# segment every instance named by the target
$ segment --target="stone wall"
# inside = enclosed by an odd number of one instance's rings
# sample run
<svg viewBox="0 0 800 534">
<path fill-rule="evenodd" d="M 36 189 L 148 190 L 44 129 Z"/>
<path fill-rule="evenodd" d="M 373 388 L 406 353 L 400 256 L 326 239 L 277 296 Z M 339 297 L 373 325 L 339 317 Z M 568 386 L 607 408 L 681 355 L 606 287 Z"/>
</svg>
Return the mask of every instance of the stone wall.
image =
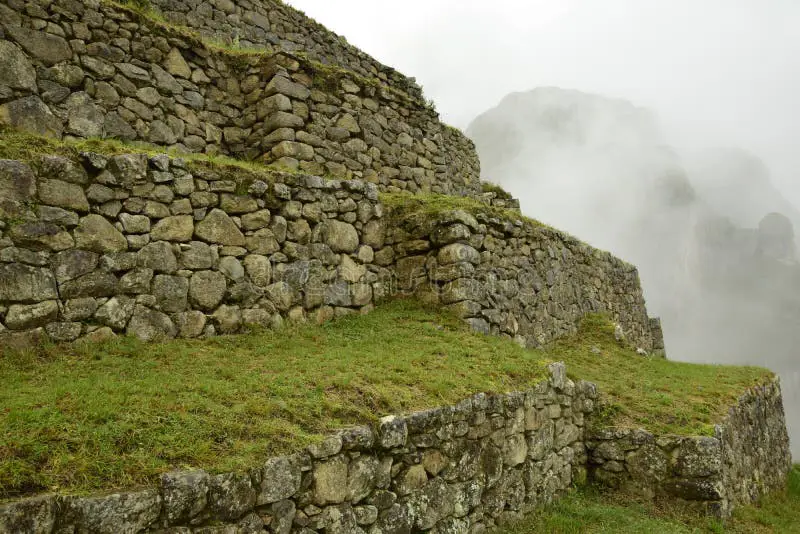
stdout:
<svg viewBox="0 0 800 534">
<path fill-rule="evenodd" d="M 23 342 L 46 336 L 58 342 L 125 332 L 147 340 L 163 337 L 188 337 L 239 332 L 249 324 L 273 326 L 287 319 L 323 321 L 345 313 L 366 312 L 382 297 L 415 293 L 453 309 L 480 331 L 511 336 L 526 345 L 540 345 L 575 330 L 586 312 L 610 312 L 635 344 L 649 351 L 654 345 L 635 268 L 551 229 L 525 221 L 512 211 L 503 220 L 477 213 L 477 218 L 463 210 L 445 210 L 421 225 L 386 215 L 375 184 L 358 180 L 329 180 L 297 173 L 249 171 L 240 167 L 186 161 L 162 155 L 131 154 L 110 156 L 86 152 L 76 159 L 47 155 L 30 164 L 0 159 L 0 331 Z"/>
<path fill-rule="evenodd" d="M 607 429 L 589 432 L 587 439 L 590 475 L 606 485 L 647 496 L 682 500 L 707 513 L 727 518 L 736 506 L 750 504 L 769 492 L 778 491 L 785 487 L 786 475 L 791 468 L 791 457 L 779 381 L 776 377 L 772 382 L 752 389 L 744 394 L 722 422 L 716 426 L 714 437 L 659 436 L 643 430 L 625 429 Z"/>
<path fill-rule="evenodd" d="M 559 231 L 509 213 L 501 217 L 477 210 L 474 216 L 462 210 L 427 213 L 422 217 L 400 211 L 393 219 L 387 242 L 393 245 L 392 258 L 400 290 L 412 292 L 453 310 L 479 331 L 512 337 L 525 346 L 541 346 L 559 337 L 576 332 L 581 318 L 588 313 L 608 313 L 621 327 L 628 340 L 647 351 L 664 349 L 659 320 L 648 317 L 636 268 L 607 253 L 593 248 Z"/>
<path fill-rule="evenodd" d="M 460 195 L 480 193 L 479 162 L 473 144 L 462 134 L 444 125 L 419 94 L 335 67 L 328 67 L 285 53 L 270 55 L 212 48 L 188 34 L 102 0 L 79 2 L 72 0 L 0 1 L 0 122 L 54 137 L 105 137 L 145 142 L 186 152 L 221 153 L 243 159 L 257 159 L 286 169 L 341 178 L 359 178 L 378 184 L 384 190 L 430 191 Z"/>
<path fill-rule="evenodd" d="M 141 533 L 201 534 L 318 532 L 343 533 L 429 531 L 439 533 L 482 532 L 556 498 L 572 484 L 574 474 L 582 472 L 586 460 L 583 442 L 584 416 L 592 411 L 597 391 L 593 384 L 566 379 L 563 363 L 551 365 L 551 378 L 524 392 L 494 395 L 478 394 L 456 405 L 402 416 L 384 417 L 376 427 L 349 428 L 293 456 L 272 458 L 250 472 L 211 475 L 201 471 L 163 474 L 160 487 L 131 492 L 89 497 L 47 496 L 0 505 L 0 533 L 39 534 L 66 532 L 106 534 Z"/>
<path fill-rule="evenodd" d="M 407 78 L 392 68 L 380 63 L 360 50 L 348 44 L 344 38 L 334 33 L 299 11 L 278 0 L 150 0 L 151 5 L 157 8 L 169 22 L 194 29 L 210 39 L 228 43 L 237 43 L 243 47 L 260 47 L 272 51 L 302 52 L 312 59 L 323 63 L 337 65 L 364 77 L 375 78 L 416 96 L 421 96 L 421 90 L 413 79 Z"/>
<path fill-rule="evenodd" d="M 62 157 L 46 156 L 33 168 L 18 161 L 0 160 L 0 330 L 23 341 L 48 336 L 57 341 L 71 341 L 83 336 L 96 338 L 124 332 L 148 340 L 164 337 L 188 337 L 239 332 L 247 323 L 271 327 L 285 320 L 324 320 L 347 313 L 369 310 L 383 279 L 392 279 L 388 268 L 373 263 L 374 253 L 361 236 L 383 216 L 376 185 L 358 181 L 324 180 L 318 177 L 277 173 L 269 175 L 270 184 L 252 177 L 247 181 L 213 167 L 192 166 L 191 171 L 181 159 L 137 154 L 108 157 L 97 154 L 84 154 L 83 165 Z"/>
</svg>

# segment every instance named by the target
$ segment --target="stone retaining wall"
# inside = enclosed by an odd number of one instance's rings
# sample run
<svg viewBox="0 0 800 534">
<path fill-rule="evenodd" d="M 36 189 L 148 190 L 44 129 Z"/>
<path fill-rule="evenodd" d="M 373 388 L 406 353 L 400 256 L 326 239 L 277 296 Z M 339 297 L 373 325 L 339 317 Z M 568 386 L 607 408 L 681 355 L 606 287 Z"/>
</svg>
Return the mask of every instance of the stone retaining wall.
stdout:
<svg viewBox="0 0 800 534">
<path fill-rule="evenodd" d="M 590 476 L 604 484 L 650 497 L 663 497 L 682 500 L 707 513 L 727 518 L 735 506 L 751 504 L 767 493 L 783 489 L 792 463 L 779 381 L 776 377 L 771 383 L 751 389 L 740 397 L 738 404 L 730 408 L 729 415 L 716 427 L 714 437 L 659 436 L 643 430 L 610 429 L 590 432 L 587 437 Z"/>
<path fill-rule="evenodd" d="M 221 153 L 243 159 L 259 159 L 283 168 L 339 178 L 360 178 L 379 185 L 384 190 L 430 191 L 459 195 L 480 193 L 479 162 L 473 144 L 461 133 L 440 123 L 438 116 L 419 95 L 333 67 L 326 67 L 282 52 L 274 55 L 221 50 L 124 8 L 115 7 L 104 0 L 78 2 L 74 0 L 0 1 L 0 122 L 53 137 L 103 137 L 142 141 L 184 152 Z"/>
<path fill-rule="evenodd" d="M 296 455 L 271 459 L 247 473 L 208 474 L 202 471 L 163 474 L 159 488 L 91 497 L 47 496 L 0 505 L 0 534 L 47 534 L 67 532 L 103 534 L 137 533 L 204 534 L 307 533 L 395 533 L 427 531 L 438 533 L 482 532 L 556 498 L 572 484 L 574 473 L 581 473 L 586 460 L 583 442 L 584 416 L 592 411 L 596 394 L 594 384 L 567 380 L 563 364 L 552 364 L 551 377 L 528 391 L 497 395 L 478 394 L 453 406 L 382 419 L 376 427 L 349 428 Z"/>
<path fill-rule="evenodd" d="M 581 317 L 589 311 L 612 313 L 632 342 L 650 351 L 653 341 L 635 268 L 553 230 L 516 220 L 478 219 L 462 210 L 444 212 L 411 234 L 402 221 L 387 218 L 375 184 L 357 180 L 326 180 L 315 176 L 281 172 L 257 173 L 243 169 L 141 154 L 109 156 L 85 152 L 79 161 L 48 155 L 31 164 L 0 159 L 0 332 L 23 343 L 45 337 L 62 342 L 127 333 L 149 341 L 160 337 L 188 337 L 239 332 L 250 323 L 270 327 L 288 321 L 322 321 L 348 313 L 369 311 L 379 299 L 400 294 L 420 293 L 459 312 L 477 330 L 514 337 L 525 345 L 539 345 L 576 330 Z"/>
<path fill-rule="evenodd" d="M 302 52 L 313 60 L 336 65 L 352 71 L 363 77 L 376 78 L 416 96 L 421 96 L 421 90 L 414 80 L 406 77 L 390 67 L 384 65 L 346 42 L 344 37 L 337 35 L 304 14 L 278 0 L 150 0 L 151 5 L 157 8 L 170 22 L 194 29 L 211 39 L 227 43 L 236 43 L 243 47 L 260 47 L 272 51 Z"/>
<path fill-rule="evenodd" d="M 620 325 L 628 341 L 647 351 L 663 350 L 663 341 L 659 321 L 648 317 L 636 268 L 606 252 L 595 249 L 561 232 L 522 218 L 501 218 L 486 214 L 459 211 L 428 215 L 420 222 L 417 218 L 393 220 L 387 241 L 393 244 L 393 259 L 400 290 L 412 292 L 455 311 L 478 331 L 511 337 L 524 346 L 541 346 L 560 337 L 576 332 L 581 318 L 588 313 L 606 312 Z"/>
</svg>

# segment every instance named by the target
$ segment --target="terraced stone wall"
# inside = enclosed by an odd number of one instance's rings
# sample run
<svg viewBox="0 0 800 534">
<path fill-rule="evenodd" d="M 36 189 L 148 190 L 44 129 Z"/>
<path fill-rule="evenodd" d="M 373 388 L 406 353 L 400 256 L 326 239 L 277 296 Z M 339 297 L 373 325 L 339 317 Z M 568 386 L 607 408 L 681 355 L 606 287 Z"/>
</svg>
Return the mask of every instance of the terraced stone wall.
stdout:
<svg viewBox="0 0 800 534">
<path fill-rule="evenodd" d="M 507 214 L 503 218 L 479 211 L 474 215 L 459 211 L 391 219 L 387 237 L 400 290 L 414 293 L 453 310 L 479 331 L 513 338 L 525 346 L 541 346 L 562 336 L 576 332 L 581 318 L 588 313 L 607 313 L 618 323 L 626 339 L 645 351 L 662 351 L 664 347 L 659 320 L 648 317 L 636 268 L 606 252 L 600 251 L 554 229 Z"/>
<path fill-rule="evenodd" d="M 376 184 L 357 180 L 328 180 L 311 175 L 276 172 L 255 173 L 239 167 L 187 161 L 162 155 L 129 154 L 110 156 L 87 152 L 77 159 L 46 155 L 31 163 L 0 159 L 0 331 L 22 342 L 47 337 L 59 341 L 126 333 L 148 340 L 164 337 L 192 337 L 242 331 L 248 323 L 271 327 L 287 319 L 323 321 L 345 313 L 366 312 L 382 297 L 415 293 L 455 310 L 479 331 L 510 336 L 527 345 L 539 345 L 575 330 L 586 312 L 610 311 L 630 340 L 649 351 L 655 344 L 634 267 L 555 231 L 510 217 L 507 221 L 451 209 L 410 232 L 403 221 L 386 217 Z"/>
<path fill-rule="evenodd" d="M 282 168 L 338 178 L 358 178 L 377 184 L 384 190 L 430 191 L 469 196 L 480 193 L 479 162 L 473 144 L 461 133 L 443 124 L 421 96 L 401 85 L 388 85 L 379 79 L 365 78 L 337 66 L 326 67 L 286 53 L 269 55 L 211 47 L 182 30 L 171 28 L 104 0 L 77 1 L 71 0 L 4 0 L 0 4 L 0 122 L 54 137 L 103 137 L 146 142 L 184 152 L 220 153 L 243 159 L 256 159 Z"/>
<path fill-rule="evenodd" d="M 421 90 L 414 80 L 381 63 L 346 42 L 345 38 L 334 33 L 297 10 L 279 0 L 150 0 L 151 4 L 170 22 L 196 30 L 208 38 L 245 47 L 260 47 L 272 51 L 301 52 L 313 60 L 342 67 L 364 77 L 375 78 L 415 96 L 421 96 Z"/>
<path fill-rule="evenodd" d="M 309 533 L 421 532 L 450 533 L 481 532 L 555 500 L 582 473 L 586 458 L 583 440 L 585 417 L 592 412 L 597 392 L 594 384 L 567 380 L 563 364 L 551 365 L 551 377 L 528 391 L 495 395 L 477 394 L 453 406 L 381 419 L 377 426 L 346 429 L 293 456 L 273 458 L 245 473 L 210 474 L 200 471 L 165 473 L 158 487 L 103 496 L 75 497 L 51 495 L 0 505 L 0 534 L 50 534 L 55 532 L 208 534 Z"/>
<path fill-rule="evenodd" d="M 278 173 L 269 175 L 269 183 L 253 178 L 244 182 L 236 180 L 236 168 L 226 174 L 220 168 L 193 166 L 166 156 L 85 154 L 81 163 L 57 156 L 45 156 L 33 167 L 19 161 L 0 160 L 0 337 L 25 343 L 47 336 L 56 341 L 107 337 L 123 332 L 147 340 L 238 332 L 247 325 L 276 326 L 286 320 L 326 320 L 342 314 L 368 311 L 391 275 L 387 267 L 374 264 L 374 250 L 366 244 L 371 229 L 383 215 L 376 185 L 359 181 L 324 180 L 318 177 Z"/>
<path fill-rule="evenodd" d="M 745 392 L 723 421 L 715 427 L 714 436 L 659 436 L 643 430 L 613 429 L 589 432 L 587 438 L 590 474 L 596 480 L 609 486 L 648 496 L 682 500 L 707 513 L 727 518 L 736 506 L 751 504 L 770 492 L 783 490 L 792 463 L 779 379 L 775 378 L 772 382 Z"/>
</svg>

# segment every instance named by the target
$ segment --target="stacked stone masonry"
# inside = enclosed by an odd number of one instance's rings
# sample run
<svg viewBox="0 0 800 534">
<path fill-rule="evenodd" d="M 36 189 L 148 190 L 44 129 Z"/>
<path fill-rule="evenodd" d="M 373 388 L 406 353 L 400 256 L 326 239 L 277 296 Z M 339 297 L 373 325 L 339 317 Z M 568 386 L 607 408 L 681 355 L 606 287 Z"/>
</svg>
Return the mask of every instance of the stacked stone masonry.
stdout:
<svg viewBox="0 0 800 534">
<path fill-rule="evenodd" d="M 412 293 L 446 307 L 465 319 L 476 331 L 510 337 L 524 346 L 541 346 L 562 336 L 575 333 L 582 317 L 589 313 L 607 313 L 619 324 L 628 340 L 647 352 L 664 349 L 659 320 L 648 317 L 636 268 L 606 252 L 600 251 L 556 230 L 524 219 L 501 218 L 479 213 L 474 216 L 460 209 L 427 216 L 424 221 L 393 218 L 387 238 L 393 244 L 391 260 L 400 292 Z M 388 262 L 390 258 L 384 259 L 381 252 L 378 261 Z"/>
<path fill-rule="evenodd" d="M 491 395 L 477 394 L 453 406 L 398 416 L 386 416 L 377 425 L 345 429 L 294 455 L 272 458 L 249 472 L 210 474 L 200 470 L 164 473 L 158 487 L 98 496 L 46 495 L 0 505 L 0 534 L 120 533 L 183 534 L 298 534 L 327 533 L 370 534 L 423 532 L 442 533 L 480 533 L 515 520 L 558 497 L 589 471 L 602 483 L 634 483 L 628 488 L 662 491 L 719 516 L 785 484 L 789 453 L 785 430 L 778 382 L 749 392 L 718 429 L 717 438 L 654 436 L 641 430 L 590 431 L 591 419 L 599 394 L 594 384 L 567 379 L 563 363 L 550 364 L 550 378 L 523 392 Z M 777 439 L 764 438 L 763 430 L 778 430 Z M 743 424 L 757 415 L 759 424 Z M 763 448 L 756 455 L 750 450 L 754 445 Z"/>
<path fill-rule="evenodd" d="M 576 329 L 586 312 L 608 312 L 619 322 L 631 341 L 649 351 L 654 345 L 636 271 L 629 265 L 545 227 L 478 216 L 480 220 L 461 210 L 443 212 L 427 230 L 404 231 L 404 223 L 388 216 L 375 184 L 357 180 L 330 180 L 294 173 L 253 173 L 241 168 L 186 162 L 178 158 L 132 154 L 109 156 L 85 152 L 78 161 L 58 156 L 44 156 L 32 164 L 0 159 L 0 335 L 23 343 L 46 337 L 63 342 L 126 333 L 147 340 L 237 333 L 252 324 L 269 327 L 292 321 L 324 321 L 344 314 L 369 311 L 381 298 L 414 293 L 454 309 L 478 330 L 512 337 L 526 345 L 539 345 Z"/>
<path fill-rule="evenodd" d="M 737 405 L 730 408 L 728 416 L 716 426 L 714 436 L 695 437 L 679 436 L 658 436 L 643 430 L 627 429 L 608 429 L 588 433 L 586 444 L 589 456 L 589 468 L 592 478 L 612 487 L 653 497 L 663 497 L 690 502 L 703 512 L 727 518 L 736 506 L 753 503 L 766 493 L 783 490 L 792 462 L 779 382 L 776 377 L 772 382 L 752 389 L 741 396 Z"/>
<path fill-rule="evenodd" d="M 428 531 L 438 533 L 483 532 L 489 527 L 520 517 L 520 513 L 550 502 L 571 486 L 575 474 L 580 476 L 587 458 L 583 442 L 585 416 L 592 411 L 597 393 L 593 384 L 565 379 L 564 364 L 553 364 L 551 378 L 524 392 L 496 395 L 478 394 L 453 406 L 382 419 L 376 428 L 360 427 L 345 430 L 295 455 L 270 459 L 251 472 L 210 475 L 202 471 L 165 473 L 158 488 L 94 497 L 47 496 L 0 505 L 0 533 L 37 534 L 69 532 L 107 534 L 131 533 L 209 534 L 302 533 L 392 533 Z"/>
<path fill-rule="evenodd" d="M 271 55 L 223 51 L 106 0 L 77 1 L 73 0 L 1 0 L 0 5 L 0 123 L 55 137 L 102 137 L 141 141 L 182 151 L 218 153 L 318 175 L 362 179 L 379 185 L 384 190 L 428 191 L 469 196 L 480 192 L 479 163 L 473 144 L 462 133 L 439 122 L 438 116 L 420 96 L 334 67 L 325 67 L 282 52 Z"/>
<path fill-rule="evenodd" d="M 158 9 L 169 22 L 194 29 L 210 39 L 240 46 L 262 48 L 272 51 L 302 52 L 311 59 L 350 70 L 363 77 L 376 78 L 394 87 L 402 88 L 410 94 L 421 96 L 421 90 L 413 80 L 380 63 L 360 50 L 348 44 L 344 38 L 336 34 L 279 0 L 151 0 L 151 4 Z"/>
</svg>

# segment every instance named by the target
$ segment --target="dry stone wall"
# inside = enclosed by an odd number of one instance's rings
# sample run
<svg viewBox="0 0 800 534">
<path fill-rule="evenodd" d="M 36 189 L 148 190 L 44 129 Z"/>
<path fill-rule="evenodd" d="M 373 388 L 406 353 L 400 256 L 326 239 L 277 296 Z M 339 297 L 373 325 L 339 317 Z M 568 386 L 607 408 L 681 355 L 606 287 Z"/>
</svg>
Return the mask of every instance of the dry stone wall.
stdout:
<svg viewBox="0 0 800 534">
<path fill-rule="evenodd" d="M 323 321 L 343 314 L 369 311 L 378 300 L 395 295 L 418 294 L 455 310 L 479 331 L 512 336 L 525 345 L 540 345 L 575 330 L 586 312 L 610 312 L 635 344 L 649 351 L 655 344 L 634 267 L 555 231 L 520 220 L 474 216 L 462 210 L 450 210 L 431 217 L 431 222 L 407 232 L 408 224 L 386 215 L 377 185 L 359 180 L 327 180 L 316 176 L 283 172 L 257 173 L 238 167 L 193 163 L 163 155 L 127 154 L 111 156 L 85 152 L 78 160 L 47 155 L 32 163 L 0 159 L 0 330 L 21 342 L 47 337 L 60 342 L 126 333 L 148 340 L 164 337 L 195 337 L 239 332 L 250 324 L 272 327 L 288 319 Z"/>
<path fill-rule="evenodd" d="M 438 533 L 482 532 L 495 525 L 520 517 L 521 513 L 549 503 L 571 486 L 575 474 L 581 475 L 587 457 L 583 443 L 585 416 L 591 413 L 597 393 L 594 384 L 567 380 L 563 364 L 552 364 L 551 377 L 528 391 L 496 395 L 478 394 L 452 406 L 381 419 L 379 425 L 346 429 L 295 455 L 273 458 L 247 473 L 210 474 L 200 471 L 163 474 L 160 487 L 93 497 L 46 496 L 0 505 L 0 533 L 47 534 L 66 532 L 106 534 L 131 533 L 211 534 L 300 533 L 395 533 L 428 531 Z"/>
<path fill-rule="evenodd" d="M 23 342 L 45 336 L 57 341 L 71 341 L 81 337 L 100 338 L 123 332 L 148 340 L 166 337 L 193 337 L 240 331 L 246 325 L 274 326 L 289 320 L 324 320 L 347 313 L 369 310 L 383 279 L 392 279 L 388 268 L 373 263 L 374 251 L 361 239 L 368 226 L 383 217 L 376 185 L 359 181 L 341 181 L 294 174 L 273 174 L 270 183 L 254 179 L 244 183 L 212 168 L 187 167 L 184 161 L 163 156 L 85 154 L 82 164 L 57 156 L 42 157 L 35 170 L 21 161 L 0 160 L 0 331 Z"/>
<path fill-rule="evenodd" d="M 336 34 L 279 0 L 150 0 L 151 5 L 157 8 L 170 22 L 194 29 L 211 39 L 228 43 L 236 43 L 243 47 L 260 47 L 272 51 L 302 52 L 313 60 L 340 66 L 364 77 L 375 78 L 415 96 L 421 96 L 421 90 L 413 79 L 407 78 L 392 68 L 380 63 L 360 50 L 348 44 L 344 38 Z"/>
<path fill-rule="evenodd" d="M 619 324 L 628 340 L 647 352 L 664 349 L 659 320 L 648 317 L 636 268 L 607 253 L 593 248 L 565 234 L 522 218 L 496 217 L 479 211 L 475 215 L 459 210 L 402 219 L 394 218 L 387 240 L 393 245 L 390 258 L 384 258 L 385 249 L 376 257 L 376 261 L 393 261 L 400 290 L 415 293 L 455 311 L 478 331 L 511 337 L 524 346 L 541 346 L 559 337 L 576 332 L 581 318 L 588 313 L 607 313 Z"/>
<path fill-rule="evenodd" d="M 389 86 L 336 67 L 325 67 L 285 53 L 270 55 L 227 51 L 209 46 L 183 32 L 162 26 L 148 18 L 101 0 L 78 2 L 74 0 L 0 1 L 0 122 L 54 137 L 102 137 L 141 141 L 186 152 L 222 153 L 244 159 L 259 159 L 283 168 L 339 178 L 359 178 L 379 185 L 384 190 L 430 191 L 460 195 L 480 193 L 479 162 L 473 144 L 461 133 L 440 123 L 437 115 L 420 96 L 399 86 Z"/>
<path fill-rule="evenodd" d="M 728 416 L 717 426 L 713 437 L 659 436 L 640 429 L 609 429 L 588 432 L 587 439 L 590 475 L 595 479 L 609 486 L 653 497 L 664 497 L 684 501 L 707 513 L 727 518 L 736 506 L 751 504 L 767 493 L 783 489 L 792 463 L 779 380 L 775 379 L 768 384 L 754 388 L 742 395 L 736 406 L 731 407 Z"/>
</svg>

